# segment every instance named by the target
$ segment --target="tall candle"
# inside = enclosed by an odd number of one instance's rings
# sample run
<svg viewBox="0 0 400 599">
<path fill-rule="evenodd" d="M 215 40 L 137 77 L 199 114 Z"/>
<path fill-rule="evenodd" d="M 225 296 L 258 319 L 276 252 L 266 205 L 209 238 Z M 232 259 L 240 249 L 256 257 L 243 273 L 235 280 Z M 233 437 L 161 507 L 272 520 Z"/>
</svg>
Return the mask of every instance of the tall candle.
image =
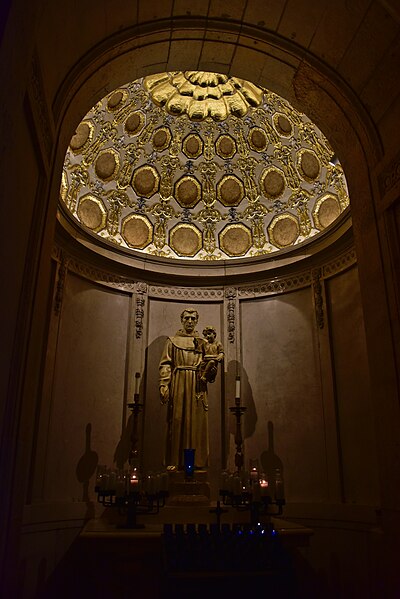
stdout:
<svg viewBox="0 0 400 599">
<path fill-rule="evenodd" d="M 240 397 L 240 378 L 238 375 L 236 378 L 236 385 L 235 394 L 235 398 L 239 399 Z"/>
<path fill-rule="evenodd" d="M 255 482 L 258 481 L 259 476 L 258 475 L 258 471 L 256 467 L 252 467 L 251 471 L 250 472 L 250 480 Z"/>
<path fill-rule="evenodd" d="M 134 390 L 135 395 L 137 395 L 139 394 L 140 380 L 140 373 L 138 372 L 136 372 L 135 377 L 135 392 Z"/>
</svg>

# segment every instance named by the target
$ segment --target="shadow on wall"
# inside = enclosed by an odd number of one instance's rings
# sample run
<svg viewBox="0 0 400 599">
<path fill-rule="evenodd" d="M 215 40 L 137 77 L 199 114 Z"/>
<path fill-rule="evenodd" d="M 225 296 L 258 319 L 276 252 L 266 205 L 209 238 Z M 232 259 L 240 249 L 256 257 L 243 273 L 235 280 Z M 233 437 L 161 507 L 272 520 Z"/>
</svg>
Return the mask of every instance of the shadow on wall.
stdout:
<svg viewBox="0 0 400 599">
<path fill-rule="evenodd" d="M 167 405 L 161 405 L 159 391 L 159 364 L 168 336 L 159 336 L 146 348 L 145 370 L 143 379 L 145 380 L 145 401 L 143 417 L 142 437 L 143 441 L 142 445 L 143 449 L 144 467 L 146 470 L 157 471 L 163 468 L 165 454 L 167 423 Z"/>
<path fill-rule="evenodd" d="M 225 449 L 227 456 L 231 446 L 229 436 L 232 435 L 234 439 L 236 432 L 236 418 L 229 412 L 229 408 L 234 405 L 234 395 L 236 374 L 240 372 L 240 396 L 241 404 L 247 408 L 241 420 L 241 429 L 243 441 L 252 437 L 256 432 L 258 418 L 257 411 L 257 398 L 254 398 L 251 386 L 246 372 L 238 361 L 232 361 L 228 363 L 227 374 L 227 383 L 226 388 L 233 394 L 228 396 L 227 403 L 227 408 L 228 428 L 229 434 L 225 440 Z M 261 434 L 257 443 L 258 449 L 252 457 L 258 456 L 258 461 L 267 477 L 271 482 L 275 479 L 277 468 L 283 477 L 283 463 L 279 456 L 275 453 L 274 440 L 274 426 L 272 421 L 268 421 L 266 435 Z M 246 447 L 244 447 L 244 469 L 248 467 L 246 452 Z"/>
<path fill-rule="evenodd" d="M 120 439 L 115 449 L 113 460 L 117 468 L 123 470 L 129 463 L 129 456 L 132 445 L 132 436 L 134 421 L 133 413 L 131 410 L 125 426 L 123 426 Z M 136 448 L 138 449 L 139 457 L 139 463 L 142 462 L 142 443 L 143 425 L 144 413 L 143 409 L 139 413 L 137 419 L 137 443 Z M 144 373 L 140 380 L 139 395 L 139 403 L 143 404 L 145 403 L 146 391 L 145 380 L 146 374 Z M 128 403 L 133 402 L 134 398 L 129 398 Z"/>
<path fill-rule="evenodd" d="M 168 412 L 168 406 L 161 404 L 159 392 L 159 364 L 168 336 L 159 336 L 146 348 L 145 367 L 141 380 L 139 395 L 140 402 L 144 404 L 143 409 L 138 418 L 138 439 L 139 461 L 144 471 L 160 471 L 164 466 Z M 114 461 L 117 468 L 123 469 L 128 461 L 131 444 L 131 439 L 133 424 L 133 417 L 131 413 L 122 432 L 114 453 Z"/>
<path fill-rule="evenodd" d="M 133 414 L 131 413 L 122 431 L 120 439 L 118 443 L 114 452 L 114 462 L 118 469 L 124 469 L 125 464 L 128 460 L 131 446 L 131 437 L 133 425 Z"/>
<path fill-rule="evenodd" d="M 267 476 L 267 480 L 273 481 L 276 474 L 276 470 L 279 469 L 282 476 L 282 478 L 284 474 L 283 469 L 283 462 L 275 452 L 274 445 L 274 427 L 272 422 L 268 421 L 267 429 L 268 431 L 268 448 L 261 453 L 260 460 L 262 467 L 263 471 Z"/>
<path fill-rule="evenodd" d="M 89 499 L 89 482 L 96 470 L 98 463 L 98 455 L 95 451 L 91 450 L 91 437 L 92 427 L 91 423 L 86 424 L 85 437 L 85 452 L 78 461 L 76 468 L 76 474 L 77 480 L 81 483 L 83 488 L 82 497 L 82 501 L 87 503 L 88 510 L 87 517 L 89 518 L 94 516 L 94 508 L 93 504 Z"/>
</svg>

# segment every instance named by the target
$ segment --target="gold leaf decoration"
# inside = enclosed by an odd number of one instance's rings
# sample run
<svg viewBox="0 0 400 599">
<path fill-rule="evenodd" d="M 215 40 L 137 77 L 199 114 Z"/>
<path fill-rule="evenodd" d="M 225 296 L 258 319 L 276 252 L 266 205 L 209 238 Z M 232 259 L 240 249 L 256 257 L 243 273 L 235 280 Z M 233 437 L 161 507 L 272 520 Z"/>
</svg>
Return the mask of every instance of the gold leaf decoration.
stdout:
<svg viewBox="0 0 400 599">
<path fill-rule="evenodd" d="M 97 238 L 99 243 L 108 241 L 126 250 L 172 259 L 199 260 L 232 260 L 285 251 L 324 233 L 350 206 L 345 175 L 326 138 L 307 116 L 295 110 L 287 101 L 276 94 L 244 80 L 223 74 L 200 71 L 158 73 L 129 83 L 109 93 L 88 112 L 77 126 L 66 153 L 60 185 L 60 210 Z"/>
</svg>

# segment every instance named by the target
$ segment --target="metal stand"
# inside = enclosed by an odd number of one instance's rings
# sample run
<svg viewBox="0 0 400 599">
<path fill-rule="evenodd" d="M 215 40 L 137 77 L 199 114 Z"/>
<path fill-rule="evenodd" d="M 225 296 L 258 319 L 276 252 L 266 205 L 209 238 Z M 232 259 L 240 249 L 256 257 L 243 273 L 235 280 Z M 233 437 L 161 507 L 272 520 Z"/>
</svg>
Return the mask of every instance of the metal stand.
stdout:
<svg viewBox="0 0 400 599">
<path fill-rule="evenodd" d="M 139 402 L 139 393 L 135 392 L 133 402 L 127 404 L 132 413 L 131 445 L 128 458 L 129 464 L 129 472 L 114 471 L 106 470 L 102 473 L 98 473 L 95 490 L 97 494 L 97 501 L 106 507 L 116 507 L 122 513 L 126 514 L 126 523 L 118 528 L 131 529 L 141 529 L 145 525 L 137 522 L 137 516 L 141 514 L 154 515 L 159 513 L 160 508 L 164 507 L 168 494 L 168 474 L 164 473 L 159 477 L 148 476 L 143 478 L 139 474 L 138 425 L 139 415 L 143 408 L 143 404 Z M 157 481 L 162 483 L 161 488 L 157 488 Z M 140 374 L 136 372 L 136 378 L 140 378 Z"/>
<path fill-rule="evenodd" d="M 242 447 L 243 441 L 241 429 L 241 418 L 247 409 L 247 407 L 240 405 L 240 399 L 238 396 L 235 400 L 235 406 L 229 408 L 230 412 L 235 415 L 236 421 L 235 444 L 236 444 L 235 463 L 236 468 L 239 473 L 243 466 L 244 461 L 244 457 Z"/>
</svg>

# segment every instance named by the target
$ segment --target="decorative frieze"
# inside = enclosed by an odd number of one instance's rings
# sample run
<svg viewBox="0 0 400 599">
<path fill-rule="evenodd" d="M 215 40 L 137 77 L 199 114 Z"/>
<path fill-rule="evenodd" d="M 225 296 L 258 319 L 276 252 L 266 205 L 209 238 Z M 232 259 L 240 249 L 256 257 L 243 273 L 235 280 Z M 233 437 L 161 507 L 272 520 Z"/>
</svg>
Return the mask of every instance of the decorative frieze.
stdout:
<svg viewBox="0 0 400 599">
<path fill-rule="evenodd" d="M 149 286 L 149 296 L 154 297 L 159 297 L 190 300 L 194 301 L 219 300 L 223 300 L 223 293 L 222 289 L 212 289 L 179 287 Z"/>
<path fill-rule="evenodd" d="M 236 288 L 228 288 L 225 292 L 225 297 L 228 301 L 227 302 L 227 319 L 228 327 L 227 325 L 228 333 L 228 339 L 229 343 L 235 343 L 236 318 L 236 302 L 237 292 Z"/>
<path fill-rule="evenodd" d="M 379 177 L 379 182 L 381 191 L 383 195 L 385 195 L 400 182 L 400 155 L 398 155 L 395 160 L 393 160 L 389 166 Z"/>
<path fill-rule="evenodd" d="M 127 278 L 114 275 L 87 265 L 87 264 L 81 262 L 76 259 L 71 259 L 68 263 L 68 269 L 78 275 L 88 279 L 96 283 L 124 291 L 133 292 L 135 289 L 135 282 Z"/>
<path fill-rule="evenodd" d="M 306 271 L 305 272 L 290 278 L 283 279 L 273 279 L 270 281 L 264 282 L 261 284 L 243 287 L 240 287 L 238 291 L 240 298 L 259 297 L 278 294 L 309 286 L 311 282 L 311 273 Z"/>
<path fill-rule="evenodd" d="M 357 261 L 356 253 L 354 248 L 351 248 L 350 250 L 336 258 L 336 259 L 322 266 L 322 278 L 328 278 L 340 272 L 345 270 L 355 264 Z"/>
<path fill-rule="evenodd" d="M 237 288 L 226 288 L 224 293 L 223 287 L 193 287 L 158 285 L 148 285 L 144 282 L 139 282 L 129 278 L 115 275 L 111 273 L 89 265 L 75 258 L 65 255 L 60 248 L 54 246 L 52 254 L 53 259 L 60 263 L 63 259 L 68 261 L 68 270 L 99 284 L 126 292 L 142 294 L 150 297 L 197 302 L 217 301 L 221 302 L 225 299 L 235 304 L 236 296 L 239 300 L 285 293 L 299 289 L 312 286 L 314 282 L 312 273 L 315 269 L 306 270 L 295 275 L 280 278 L 272 277 L 256 284 L 238 286 Z M 356 255 L 353 247 L 327 264 L 317 267 L 320 272 L 320 279 L 325 279 L 349 268 L 356 263 Z M 233 343 L 235 337 L 234 314 L 230 305 L 231 332 L 228 340 Z"/>
<path fill-rule="evenodd" d="M 56 291 L 54 299 L 54 312 L 56 316 L 60 316 L 63 294 L 67 270 L 67 261 L 64 256 L 62 252 L 60 252 L 60 260 L 57 273 Z"/>
<path fill-rule="evenodd" d="M 311 272 L 312 278 L 312 284 L 314 299 L 314 304 L 316 320 L 318 328 L 323 329 L 324 327 L 324 321 L 323 300 L 321 280 L 321 268 L 316 268 Z"/>
<path fill-rule="evenodd" d="M 139 281 L 136 285 L 136 291 L 137 295 L 136 299 L 135 318 L 136 339 L 140 339 L 142 337 L 143 329 L 144 308 L 146 299 L 147 289 L 147 284 Z"/>
</svg>

